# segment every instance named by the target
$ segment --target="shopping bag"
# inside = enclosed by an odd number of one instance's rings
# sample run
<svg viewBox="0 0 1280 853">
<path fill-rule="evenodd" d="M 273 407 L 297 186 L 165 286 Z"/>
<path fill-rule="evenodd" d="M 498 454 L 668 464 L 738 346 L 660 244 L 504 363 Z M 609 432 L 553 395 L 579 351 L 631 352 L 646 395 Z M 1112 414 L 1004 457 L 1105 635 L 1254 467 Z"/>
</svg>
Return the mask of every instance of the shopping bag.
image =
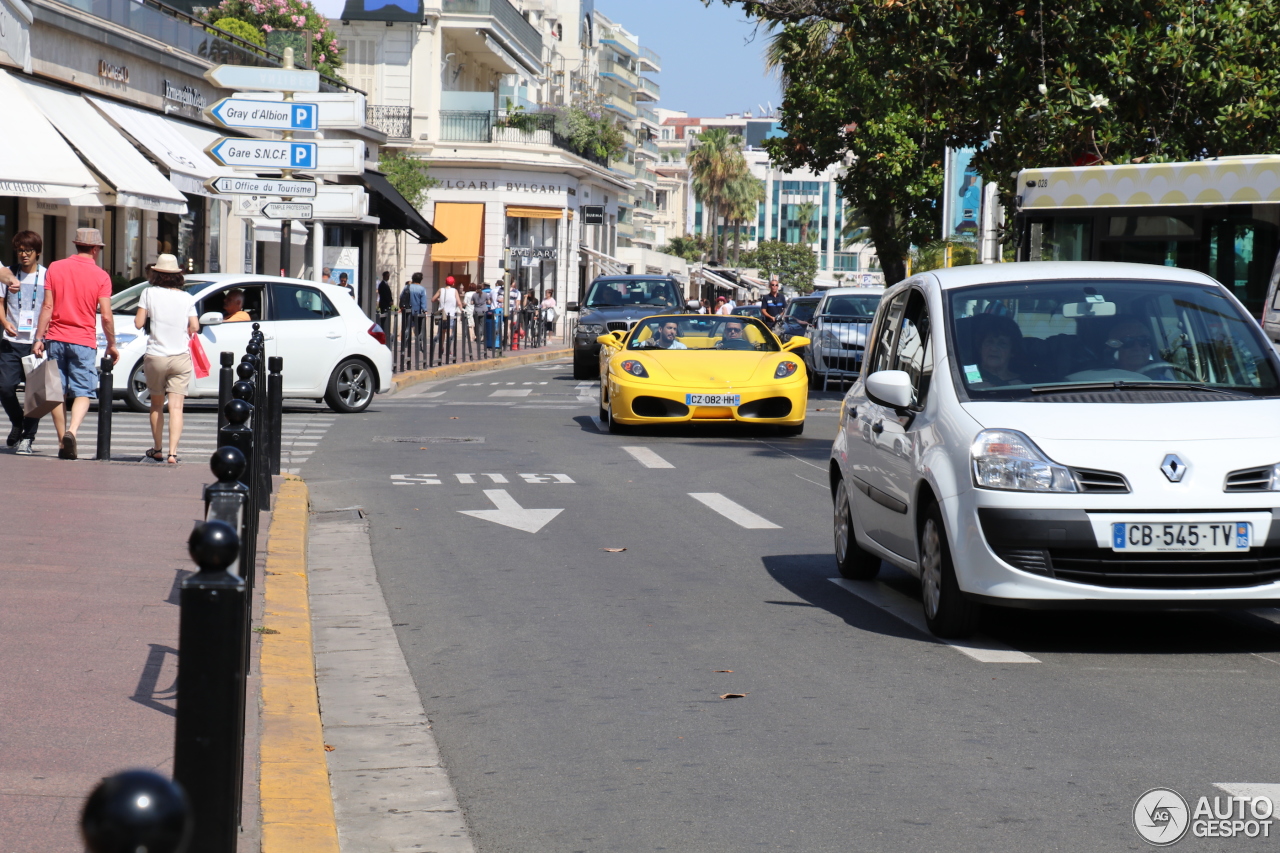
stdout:
<svg viewBox="0 0 1280 853">
<path fill-rule="evenodd" d="M 46 355 L 38 357 L 33 354 L 29 354 L 21 358 L 24 377 L 28 375 L 47 359 Z"/>
<path fill-rule="evenodd" d="M 57 362 L 52 359 L 45 359 L 27 375 L 25 389 L 24 412 L 26 417 L 38 419 L 49 413 L 57 406 L 64 402 L 64 394 L 61 373 Z"/>
<path fill-rule="evenodd" d="M 189 338 L 189 347 L 194 373 L 196 378 L 205 378 L 209 375 L 211 368 L 211 363 L 208 358 L 198 335 L 192 334 Z"/>
</svg>

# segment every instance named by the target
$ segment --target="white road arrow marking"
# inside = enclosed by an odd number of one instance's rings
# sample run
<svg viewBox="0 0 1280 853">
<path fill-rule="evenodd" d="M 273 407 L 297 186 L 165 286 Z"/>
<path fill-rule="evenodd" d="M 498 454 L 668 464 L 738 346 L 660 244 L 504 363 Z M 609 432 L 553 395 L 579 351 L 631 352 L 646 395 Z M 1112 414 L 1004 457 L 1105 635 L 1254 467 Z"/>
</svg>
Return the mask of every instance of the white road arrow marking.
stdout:
<svg viewBox="0 0 1280 853">
<path fill-rule="evenodd" d="M 458 511 L 464 514 L 481 519 L 487 520 L 530 533 L 536 533 L 563 511 L 562 509 L 524 509 L 504 490 L 484 490 L 484 494 L 490 499 L 497 508 L 492 510 Z"/>
</svg>

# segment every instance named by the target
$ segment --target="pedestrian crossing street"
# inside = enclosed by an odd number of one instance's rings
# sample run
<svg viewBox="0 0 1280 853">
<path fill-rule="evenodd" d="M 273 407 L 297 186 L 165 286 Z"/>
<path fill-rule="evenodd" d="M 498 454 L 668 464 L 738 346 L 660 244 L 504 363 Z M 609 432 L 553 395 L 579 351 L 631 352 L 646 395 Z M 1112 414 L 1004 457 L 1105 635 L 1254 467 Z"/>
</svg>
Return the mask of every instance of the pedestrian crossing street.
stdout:
<svg viewBox="0 0 1280 853">
<path fill-rule="evenodd" d="M 315 451 L 325 434 L 339 416 L 328 409 L 317 408 L 315 412 L 301 411 L 286 411 L 282 418 L 281 473 L 301 473 L 301 467 Z M 145 452 L 152 444 L 148 414 L 125 411 L 117 408 L 112 415 L 111 458 L 116 461 L 145 461 Z M 211 408 L 206 411 L 185 411 L 184 427 L 179 446 L 180 461 L 187 464 L 206 464 L 216 448 L 217 413 Z M 78 447 L 80 458 L 91 459 L 96 454 L 97 411 L 90 411 L 78 433 Z M 57 456 L 56 438 L 52 424 L 46 417 L 34 444 L 36 455 Z M 168 451 L 168 420 L 167 415 L 161 448 Z"/>
</svg>

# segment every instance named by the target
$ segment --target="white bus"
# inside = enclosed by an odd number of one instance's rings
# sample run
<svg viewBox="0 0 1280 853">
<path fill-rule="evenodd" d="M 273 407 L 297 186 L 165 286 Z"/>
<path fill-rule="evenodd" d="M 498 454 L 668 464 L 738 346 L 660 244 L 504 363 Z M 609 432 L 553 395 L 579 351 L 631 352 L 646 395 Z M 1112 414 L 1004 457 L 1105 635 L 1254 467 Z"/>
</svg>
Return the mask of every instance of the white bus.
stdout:
<svg viewBox="0 0 1280 853">
<path fill-rule="evenodd" d="M 1019 172 L 1015 225 L 1019 238 L 1018 260 L 1089 260 L 1146 263 L 1200 270 L 1223 282 L 1257 318 L 1263 318 L 1270 281 L 1280 245 L 1280 156 L 1223 157 L 1199 162 L 1027 169 Z M 1280 320 L 1280 305 L 1274 309 Z"/>
</svg>

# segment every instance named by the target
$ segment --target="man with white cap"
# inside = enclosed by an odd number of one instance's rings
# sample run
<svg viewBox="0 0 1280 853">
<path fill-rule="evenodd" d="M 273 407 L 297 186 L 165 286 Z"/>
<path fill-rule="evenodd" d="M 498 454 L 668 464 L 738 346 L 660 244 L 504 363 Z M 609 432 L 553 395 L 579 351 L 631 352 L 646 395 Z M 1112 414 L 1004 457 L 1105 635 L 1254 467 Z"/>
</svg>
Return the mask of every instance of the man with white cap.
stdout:
<svg viewBox="0 0 1280 853">
<path fill-rule="evenodd" d="M 102 328 L 107 344 L 107 355 L 117 362 L 119 357 L 110 302 L 112 291 L 110 276 L 98 266 L 98 259 L 104 244 L 97 228 L 79 228 L 73 241 L 78 252 L 74 255 L 49 265 L 45 278 L 45 295 L 32 352 L 38 357 L 45 353 L 59 365 L 65 395 L 73 397 L 70 421 L 68 425 L 64 405 L 60 404 L 51 411 L 59 442 L 59 459 L 77 459 L 76 434 L 89 408 L 90 398 L 97 395 L 96 346 L 97 314 L 101 313 Z"/>
</svg>

